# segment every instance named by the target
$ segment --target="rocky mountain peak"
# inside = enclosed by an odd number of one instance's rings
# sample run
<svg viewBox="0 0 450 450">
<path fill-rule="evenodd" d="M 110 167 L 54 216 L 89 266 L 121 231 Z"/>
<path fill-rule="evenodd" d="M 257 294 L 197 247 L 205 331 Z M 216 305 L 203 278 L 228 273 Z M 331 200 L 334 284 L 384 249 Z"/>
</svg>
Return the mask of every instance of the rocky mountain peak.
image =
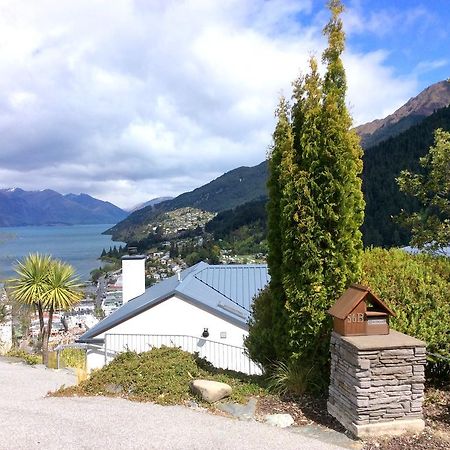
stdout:
<svg viewBox="0 0 450 450">
<path fill-rule="evenodd" d="M 368 148 L 373 146 L 384 140 L 397 135 L 429 116 L 435 111 L 450 105 L 450 80 L 445 80 L 436 83 L 428 87 L 415 97 L 408 100 L 409 101 L 392 114 L 382 119 L 378 119 L 355 128 L 361 139 L 361 143 L 364 148 Z"/>
</svg>

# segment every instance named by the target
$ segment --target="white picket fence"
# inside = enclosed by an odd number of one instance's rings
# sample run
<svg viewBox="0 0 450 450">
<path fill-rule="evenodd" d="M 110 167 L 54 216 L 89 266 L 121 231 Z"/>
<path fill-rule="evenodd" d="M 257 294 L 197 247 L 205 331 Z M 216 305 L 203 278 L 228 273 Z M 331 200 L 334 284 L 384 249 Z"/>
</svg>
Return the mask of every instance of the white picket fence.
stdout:
<svg viewBox="0 0 450 450">
<path fill-rule="evenodd" d="M 185 351 L 192 353 L 198 353 L 200 357 L 207 359 L 213 365 L 218 368 L 233 370 L 251 375 L 258 375 L 262 374 L 261 367 L 249 358 L 245 348 L 193 336 L 185 335 L 167 335 L 145 334 L 107 334 L 105 336 L 105 364 L 109 363 L 116 355 L 127 350 L 134 351 L 138 353 L 147 351 L 154 347 L 158 348 L 162 346 L 173 347 L 178 347 Z"/>
</svg>

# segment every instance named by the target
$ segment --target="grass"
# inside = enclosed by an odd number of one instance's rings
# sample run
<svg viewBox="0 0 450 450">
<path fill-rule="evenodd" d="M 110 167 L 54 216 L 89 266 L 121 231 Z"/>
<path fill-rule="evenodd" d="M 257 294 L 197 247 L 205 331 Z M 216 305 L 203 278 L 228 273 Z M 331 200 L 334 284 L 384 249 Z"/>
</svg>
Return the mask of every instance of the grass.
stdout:
<svg viewBox="0 0 450 450">
<path fill-rule="evenodd" d="M 230 385 L 233 390 L 230 400 L 241 403 L 245 402 L 250 396 L 263 395 L 267 392 L 263 386 L 261 377 L 249 376 L 240 373 L 216 369 L 206 361 L 177 348 L 161 347 L 143 353 L 125 352 L 118 355 L 111 363 L 99 370 L 92 373 L 90 377 L 76 386 L 61 389 L 54 394 L 59 396 L 72 395 L 90 395 L 120 396 L 137 401 L 148 401 L 163 405 L 182 404 L 191 399 L 199 400 L 190 392 L 189 385 L 191 380 L 198 378 L 224 382 Z"/>
<path fill-rule="evenodd" d="M 304 367 L 290 363 L 278 362 L 272 368 L 272 372 L 268 379 L 268 386 L 270 390 L 279 395 L 284 396 L 288 394 L 299 395 L 299 396 L 303 395 L 312 384 L 311 376 L 312 372 L 312 368 Z"/>
</svg>

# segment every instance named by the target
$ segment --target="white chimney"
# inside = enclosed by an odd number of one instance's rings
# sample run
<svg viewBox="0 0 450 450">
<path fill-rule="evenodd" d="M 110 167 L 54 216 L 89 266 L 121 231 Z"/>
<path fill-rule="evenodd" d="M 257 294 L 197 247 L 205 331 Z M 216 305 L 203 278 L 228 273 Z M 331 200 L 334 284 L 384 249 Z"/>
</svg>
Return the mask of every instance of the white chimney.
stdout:
<svg viewBox="0 0 450 450">
<path fill-rule="evenodd" d="M 130 300 L 139 296 L 145 292 L 145 267 L 146 255 L 134 255 L 126 255 L 122 257 L 122 300 L 124 304 Z"/>
</svg>

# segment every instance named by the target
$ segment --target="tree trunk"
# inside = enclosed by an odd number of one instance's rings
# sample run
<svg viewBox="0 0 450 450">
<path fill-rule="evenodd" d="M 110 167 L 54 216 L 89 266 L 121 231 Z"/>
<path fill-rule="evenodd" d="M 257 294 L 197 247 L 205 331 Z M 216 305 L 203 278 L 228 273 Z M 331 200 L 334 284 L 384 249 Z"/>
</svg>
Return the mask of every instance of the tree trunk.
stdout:
<svg viewBox="0 0 450 450">
<path fill-rule="evenodd" d="M 50 306 L 48 317 L 48 320 L 47 327 L 44 331 L 43 340 L 43 347 L 42 351 L 43 359 L 43 364 L 48 365 L 49 355 L 49 350 L 48 352 L 49 344 L 49 338 L 51 334 L 52 325 L 53 311 L 53 306 Z"/>
<path fill-rule="evenodd" d="M 38 301 L 36 305 L 36 308 L 38 312 L 39 322 L 40 325 L 38 339 L 38 344 L 37 346 L 39 350 L 42 350 L 43 340 L 44 340 L 45 328 L 43 310 L 42 305 L 40 301 Z"/>
</svg>

